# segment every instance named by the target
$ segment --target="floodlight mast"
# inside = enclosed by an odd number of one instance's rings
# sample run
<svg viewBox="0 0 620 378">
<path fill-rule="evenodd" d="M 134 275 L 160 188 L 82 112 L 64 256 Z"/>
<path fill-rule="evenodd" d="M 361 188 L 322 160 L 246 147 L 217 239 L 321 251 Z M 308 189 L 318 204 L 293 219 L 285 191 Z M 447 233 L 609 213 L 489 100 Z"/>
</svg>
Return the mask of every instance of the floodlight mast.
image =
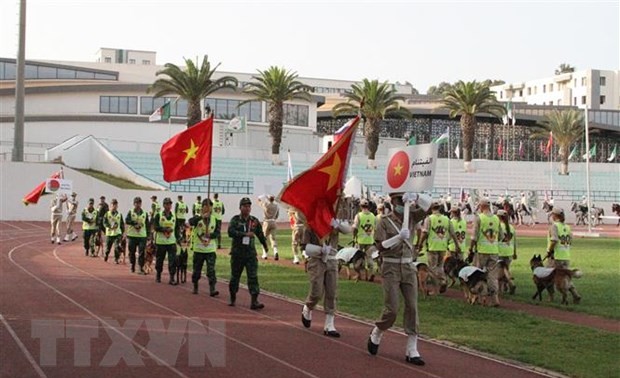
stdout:
<svg viewBox="0 0 620 378">
<path fill-rule="evenodd" d="M 12 161 L 20 162 L 24 161 L 24 111 L 25 89 L 25 44 L 26 22 L 26 0 L 21 0 L 20 3 L 18 47 L 16 63 L 16 78 L 15 101 L 14 139 L 12 155 Z"/>
</svg>

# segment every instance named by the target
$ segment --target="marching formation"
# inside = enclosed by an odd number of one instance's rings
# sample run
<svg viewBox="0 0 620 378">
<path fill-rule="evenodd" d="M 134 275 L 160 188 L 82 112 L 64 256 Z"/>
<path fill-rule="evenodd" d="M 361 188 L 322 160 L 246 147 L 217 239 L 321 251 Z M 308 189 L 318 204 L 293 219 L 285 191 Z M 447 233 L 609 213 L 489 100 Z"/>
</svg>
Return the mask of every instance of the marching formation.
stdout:
<svg viewBox="0 0 620 378">
<path fill-rule="evenodd" d="M 400 192 L 372 200 L 351 201 L 340 196 L 336 206 L 337 212 L 331 223 L 331 232 L 321 238 L 299 211 L 289 207 L 293 264 L 304 262 L 309 281 L 309 291 L 301 311 L 301 322 L 306 329 L 312 327 L 312 315 L 321 300 L 325 311 L 324 336 L 342 337 L 335 325 L 337 289 L 340 269 L 353 267 L 358 281 L 364 271 L 366 281 L 374 281 L 377 274 L 382 280 L 384 309 L 367 337 L 367 350 L 372 356 L 377 354 L 385 331 L 392 327 L 398 315 L 401 298 L 404 303 L 404 330 L 408 336 L 405 352 L 405 361 L 420 366 L 425 364 L 417 348 L 419 325 L 417 309 L 418 290 L 424 295 L 440 295 L 458 280 L 469 302 L 500 306 L 499 295 L 505 293 L 514 294 L 516 287 L 510 273 L 511 261 L 517 258 L 517 237 L 515 227 L 505 200 L 492 203 L 484 194 L 474 203 L 468 195 L 463 203 L 452 204 L 449 197 L 434 201 L 427 195 Z M 131 272 L 145 275 L 151 273 L 155 261 L 155 281 L 160 284 L 166 257 L 170 286 L 185 281 L 189 252 L 192 256 L 192 273 L 193 293 L 198 294 L 204 264 L 211 297 L 218 296 L 216 270 L 217 250 L 222 248 L 221 240 L 224 206 L 215 193 L 213 200 L 199 196 L 191 207 L 179 195 L 175 204 L 166 196 L 160 206 L 156 195 L 152 195 L 150 210 L 143 209 L 141 197 L 134 197 L 132 208 L 123 217 L 116 198 L 107 203 L 103 195 L 97 207 L 92 197 L 81 213 L 84 256 L 101 257 L 107 262 L 112 251 L 115 264 L 124 263 L 127 249 Z M 230 253 L 231 275 L 229 283 L 229 306 L 235 306 L 242 271 L 246 270 L 248 288 L 251 296 L 251 309 L 259 310 L 265 307 L 258 299 L 259 294 L 257 242 L 262 246 L 262 259 L 268 259 L 271 248 L 275 261 L 279 259 L 276 238 L 279 205 L 272 194 L 258 198 L 263 214 L 263 222 L 252 215 L 252 200 L 246 196 L 239 201 L 239 212 L 229 220 L 227 233 L 232 242 Z M 545 289 L 552 297 L 555 288 L 562 294 L 564 303 L 569 292 L 576 304 L 581 299 L 570 278 L 580 276 L 579 270 L 570 270 L 571 227 L 566 225 L 563 209 L 551 207 L 547 254 L 544 259 L 539 254 L 532 259 L 531 264 L 537 291 L 534 297 L 540 297 Z M 51 242 L 61 244 L 60 226 L 64 211 L 67 211 L 65 242 L 77 240 L 73 227 L 78 207 L 77 192 L 70 195 L 58 195 L 51 202 Z M 340 235 L 352 235 L 350 247 L 342 247 Z M 463 213 L 472 216 L 472 231 L 468 238 L 468 223 Z M 526 198 L 520 201 L 524 210 L 532 211 Z M 426 253 L 427 263 L 417 260 Z M 439 289 L 431 291 L 429 284 Z"/>
</svg>

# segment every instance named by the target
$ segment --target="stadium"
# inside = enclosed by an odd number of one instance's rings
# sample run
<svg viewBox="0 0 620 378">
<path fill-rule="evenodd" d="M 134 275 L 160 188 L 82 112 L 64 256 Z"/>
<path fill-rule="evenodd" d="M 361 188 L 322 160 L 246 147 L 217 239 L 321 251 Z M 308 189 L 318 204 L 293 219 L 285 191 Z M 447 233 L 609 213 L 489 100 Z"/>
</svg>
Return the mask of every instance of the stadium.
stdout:
<svg viewBox="0 0 620 378">
<path fill-rule="evenodd" d="M 161 144 L 185 128 L 187 101 L 173 97 L 155 98 L 146 92 L 162 66 L 156 65 L 156 52 L 101 48 L 94 62 L 27 61 L 26 66 L 26 94 L 24 160 L 30 175 L 8 189 L 2 200 L 3 216 L 43 220 L 49 215 L 40 207 L 22 209 L 21 197 L 58 168 L 54 163 L 63 162 L 65 175 L 82 188 L 81 198 L 98 197 L 101 191 L 127 205 L 136 193 L 132 191 L 119 191 L 112 187 L 100 189 L 91 178 L 71 169 L 90 169 L 114 175 L 156 190 L 173 192 L 159 196 L 186 194 L 187 201 L 199 193 L 207 193 L 208 177 L 170 183 L 164 182 L 159 155 Z M 576 104 L 578 94 L 583 100 L 577 107 L 556 105 L 537 94 L 536 87 L 553 89 L 552 85 L 534 81 L 532 98 L 527 98 L 530 82 L 493 87 L 500 99 L 514 96 L 515 120 L 508 125 L 494 117 L 479 117 L 473 155 L 476 172 L 464 172 L 458 151 L 461 135 L 459 120 L 449 118 L 447 110 L 440 109 L 440 96 L 414 95 L 410 84 L 392 83 L 397 94 L 405 96 L 404 107 L 412 112 L 412 120 L 386 119 L 382 122 L 375 169 L 368 169 L 362 126 L 355 141 L 349 173 L 361 181 L 366 193 L 382 193 L 387 152 L 389 148 L 403 146 L 412 136 L 420 143 L 427 143 L 448 131 L 450 142 L 440 145 L 438 169 L 433 196 L 458 197 L 460 192 L 488 191 L 491 196 L 516 196 L 523 191 L 534 192 L 540 201 L 546 196 L 553 196 L 557 204 L 567 208 L 586 194 L 586 172 L 584 159 L 571 161 L 568 175 L 558 175 L 557 146 L 548 155 L 542 146 L 547 140 L 529 138 L 530 130 L 554 109 L 580 108 L 591 103 L 589 114 L 592 146 L 597 146 L 597 154 L 590 159 L 592 202 L 605 209 L 620 201 L 618 157 L 607 159 L 620 140 L 620 112 L 613 102 L 620 86 L 618 71 L 586 70 L 549 79 L 569 87 L 586 85 L 588 93 L 609 93 L 607 103 L 598 105 L 593 96 L 580 96 L 582 88 L 574 89 Z M 350 117 L 333 117 L 331 107 L 345 99 L 341 96 L 354 82 L 328 79 L 300 78 L 303 83 L 313 87 L 311 102 L 297 101 L 286 104 L 281 149 L 274 165 L 265 102 L 252 102 L 239 107 L 239 102 L 249 98 L 240 89 L 254 74 L 248 73 L 215 72 L 215 76 L 232 75 L 239 83 L 239 90 L 223 90 L 203 101 L 214 112 L 213 165 L 210 180 L 210 193 L 220 193 L 223 201 L 232 207 L 240 195 L 260 195 L 267 191 L 277 193 L 286 180 L 289 155 L 294 175 L 308 168 L 331 146 L 333 135 Z M 9 163 L 13 144 L 15 59 L 0 58 L 0 118 L 3 181 L 24 170 L 22 165 Z M 149 116 L 166 102 L 171 102 L 170 120 L 150 123 Z M 230 128 L 230 120 L 242 118 L 247 122 L 244 133 Z M 556 91 L 566 98 L 568 89 L 556 84 Z M 579 146 L 579 157 L 586 152 L 583 144 Z M 606 83 L 600 79 L 607 74 Z"/>
</svg>

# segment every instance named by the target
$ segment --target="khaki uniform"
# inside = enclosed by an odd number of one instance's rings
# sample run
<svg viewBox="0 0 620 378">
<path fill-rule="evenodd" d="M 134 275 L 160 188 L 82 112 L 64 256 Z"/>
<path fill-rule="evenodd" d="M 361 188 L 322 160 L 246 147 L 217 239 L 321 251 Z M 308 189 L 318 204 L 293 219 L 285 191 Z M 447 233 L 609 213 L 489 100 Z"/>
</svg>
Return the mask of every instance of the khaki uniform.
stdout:
<svg viewBox="0 0 620 378">
<path fill-rule="evenodd" d="M 50 205 L 51 215 L 51 228 L 50 235 L 53 243 L 55 237 L 58 243 L 60 243 L 60 225 L 62 221 L 63 213 L 63 201 L 57 197 L 52 200 Z"/>
<path fill-rule="evenodd" d="M 308 259 L 307 267 L 310 283 L 310 291 L 305 301 L 305 305 L 311 310 L 315 308 L 321 298 L 325 299 L 323 306 L 326 314 L 334 315 L 336 305 L 336 299 L 338 276 L 338 262 L 335 255 L 329 256 L 325 263 L 321 257 L 312 257 Z M 323 244 L 315 233 L 310 228 L 306 228 L 303 234 L 302 245 L 311 244 L 322 246 Z M 326 244 L 337 250 L 338 246 L 338 230 L 333 230 L 326 239 Z"/>
<path fill-rule="evenodd" d="M 400 298 L 399 299 L 399 290 L 403 297 L 405 306 L 404 315 L 404 332 L 409 335 L 418 334 L 419 322 L 417 307 L 417 271 L 412 262 L 417 256 L 417 251 L 413 250 L 412 245 L 402 242 L 391 248 L 382 251 L 383 262 L 381 268 L 382 283 L 384 295 L 384 308 L 380 319 L 375 322 L 376 327 L 382 331 L 389 329 L 394 323 L 397 317 Z M 402 227 L 402 221 L 397 218 L 394 213 L 380 218 L 375 233 L 375 240 L 377 245 L 399 234 Z M 425 217 L 425 212 L 421 209 L 417 209 L 411 212 L 408 228 L 414 231 L 414 226 Z"/>
<path fill-rule="evenodd" d="M 67 200 L 66 204 L 67 208 L 66 231 L 65 241 L 74 240 L 77 236 L 73 229 L 73 225 L 76 217 L 77 211 L 79 204 L 77 200 L 72 197 Z"/>
<path fill-rule="evenodd" d="M 277 248 L 276 233 L 277 227 L 276 223 L 279 213 L 279 209 L 278 205 L 274 202 L 266 202 L 262 201 L 261 206 L 264 212 L 263 229 L 264 234 L 266 238 L 270 240 L 272 249 L 273 249 L 274 253 L 277 253 Z"/>
<path fill-rule="evenodd" d="M 303 218 L 302 214 L 298 212 L 290 212 L 292 233 L 291 240 L 292 251 L 294 256 L 299 256 L 301 253 L 303 237 L 305 229 Z"/>
</svg>

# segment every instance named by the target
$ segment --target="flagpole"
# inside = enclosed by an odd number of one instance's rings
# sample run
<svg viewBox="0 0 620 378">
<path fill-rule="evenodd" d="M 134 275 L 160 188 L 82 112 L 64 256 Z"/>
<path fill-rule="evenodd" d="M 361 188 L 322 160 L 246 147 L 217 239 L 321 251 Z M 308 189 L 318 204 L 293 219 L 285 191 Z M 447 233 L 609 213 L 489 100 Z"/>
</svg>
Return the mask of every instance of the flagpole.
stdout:
<svg viewBox="0 0 620 378">
<path fill-rule="evenodd" d="M 591 233 L 591 220 L 590 213 L 591 209 L 590 176 L 590 158 L 589 135 L 589 125 L 588 108 L 586 104 L 585 109 L 585 131 L 586 155 L 586 184 L 587 200 L 588 208 L 587 212 L 588 226 L 588 233 Z"/>
<path fill-rule="evenodd" d="M 450 130 L 448 126 L 448 193 L 452 192 L 451 191 L 451 156 L 450 156 L 452 152 L 451 147 L 451 145 Z"/>
</svg>

